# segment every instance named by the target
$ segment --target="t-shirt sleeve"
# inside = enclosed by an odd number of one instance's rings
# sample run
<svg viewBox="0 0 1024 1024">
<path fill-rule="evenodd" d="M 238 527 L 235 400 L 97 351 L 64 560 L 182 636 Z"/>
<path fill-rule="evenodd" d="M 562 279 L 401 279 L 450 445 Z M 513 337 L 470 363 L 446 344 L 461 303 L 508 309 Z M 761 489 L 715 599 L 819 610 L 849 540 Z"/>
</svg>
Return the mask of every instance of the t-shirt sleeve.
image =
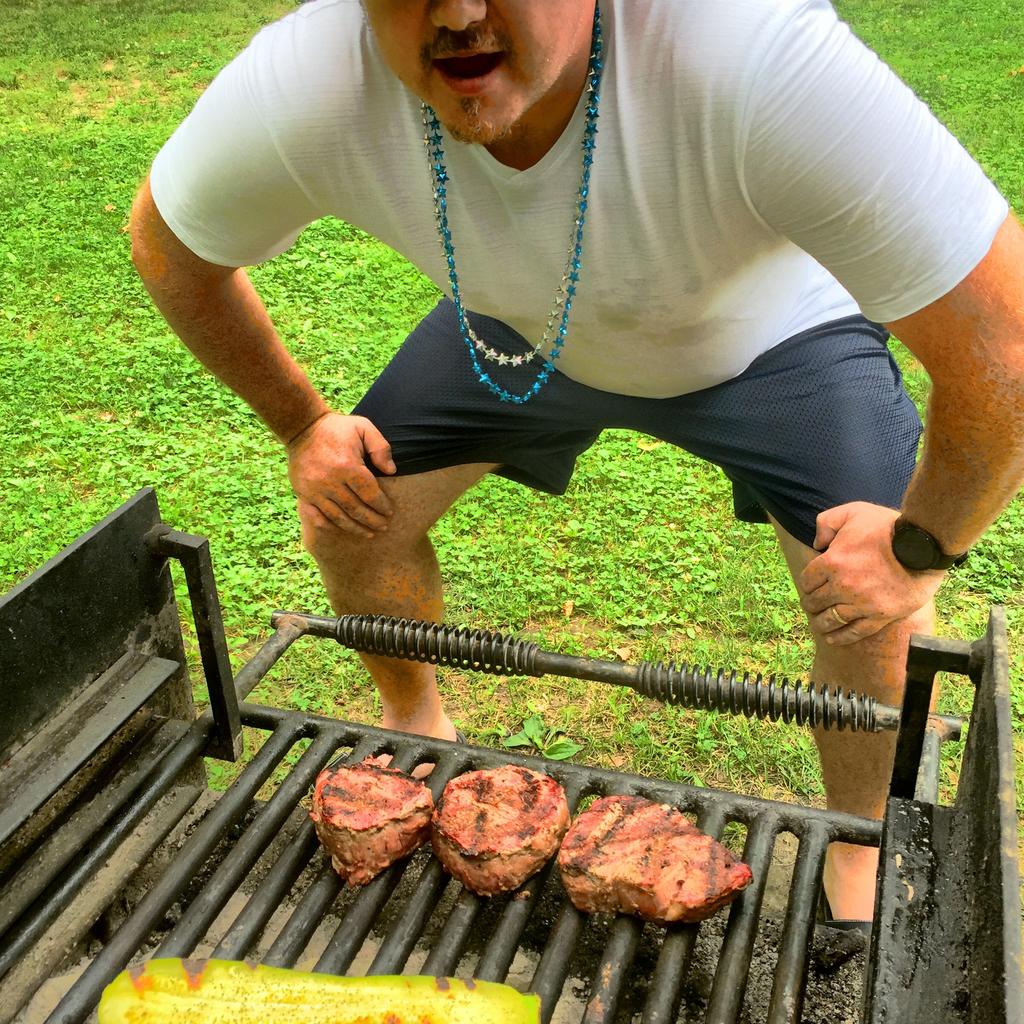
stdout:
<svg viewBox="0 0 1024 1024">
<path fill-rule="evenodd" d="M 193 109 L 156 156 L 149 178 L 155 204 L 174 234 L 200 258 L 223 266 L 245 266 L 263 262 L 290 248 L 304 227 L 323 214 L 294 177 L 281 146 L 261 114 L 255 65 L 261 60 L 259 37 L 215 78 Z"/>
<path fill-rule="evenodd" d="M 826 0 L 793 3 L 763 53 L 752 81 L 740 146 L 741 172 L 752 209 L 772 228 L 808 252 L 842 283 L 870 319 L 884 323 L 912 314 L 952 290 L 982 260 L 1008 213 L 1008 205 L 973 159 L 908 87 L 842 23 Z"/>
</svg>

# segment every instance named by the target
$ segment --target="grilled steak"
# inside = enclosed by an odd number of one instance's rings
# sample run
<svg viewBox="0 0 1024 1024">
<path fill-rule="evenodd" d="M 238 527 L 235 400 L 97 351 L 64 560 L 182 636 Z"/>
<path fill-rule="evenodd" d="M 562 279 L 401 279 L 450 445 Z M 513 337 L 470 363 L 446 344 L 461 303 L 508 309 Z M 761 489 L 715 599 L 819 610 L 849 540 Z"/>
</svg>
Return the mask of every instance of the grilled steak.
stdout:
<svg viewBox="0 0 1024 1024">
<path fill-rule="evenodd" d="M 597 800 L 574 821 L 557 858 L 563 884 L 575 906 L 582 911 L 628 912 L 659 923 L 702 921 L 732 900 L 752 879 L 751 870 L 717 841 L 697 830 L 679 810 L 635 796 L 609 796 Z"/>
<path fill-rule="evenodd" d="M 429 835 L 433 801 L 430 790 L 423 784 L 397 769 L 383 766 L 388 762 L 386 758 L 369 758 L 358 764 L 325 769 L 318 775 L 314 788 L 311 816 L 320 842 L 331 855 L 333 867 L 351 886 L 364 885 L 394 862 L 409 854 L 426 841 Z"/>
<path fill-rule="evenodd" d="M 489 896 L 516 889 L 554 854 L 569 825 L 569 811 L 563 788 L 547 775 L 516 766 L 469 772 L 454 779 L 446 786 L 433 817 L 432 842 L 435 853 L 449 872 L 475 893 Z"/>
</svg>

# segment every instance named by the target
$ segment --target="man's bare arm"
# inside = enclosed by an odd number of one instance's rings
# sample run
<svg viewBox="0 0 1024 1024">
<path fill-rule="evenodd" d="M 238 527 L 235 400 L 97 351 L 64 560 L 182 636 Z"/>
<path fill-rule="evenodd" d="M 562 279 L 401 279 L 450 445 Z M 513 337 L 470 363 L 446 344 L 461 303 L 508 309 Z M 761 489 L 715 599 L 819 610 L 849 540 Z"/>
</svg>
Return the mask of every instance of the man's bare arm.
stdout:
<svg viewBox="0 0 1024 1024">
<path fill-rule="evenodd" d="M 172 233 L 155 205 L 147 180 L 138 192 L 131 214 L 132 259 L 148 291 L 173 330 L 200 362 L 249 405 L 289 449 L 289 476 L 301 506 L 311 506 L 338 528 L 369 537 L 385 527 L 392 506 L 365 463 L 367 455 L 380 472 L 395 472 L 387 442 L 367 419 L 333 413 L 281 341 L 264 306 L 243 269 L 218 266 L 199 258 Z"/>
<path fill-rule="evenodd" d="M 902 511 L 910 521 L 931 533 L 949 555 L 970 548 L 1024 484 L 1024 230 L 1012 215 L 1000 229 L 988 254 L 969 276 L 942 299 L 889 326 L 921 362 L 933 382 L 925 423 L 924 451 L 904 499 Z M 818 517 L 815 547 L 824 553 L 810 562 L 800 577 L 801 604 L 808 613 L 812 627 L 836 644 L 852 644 L 915 612 L 933 596 L 945 575 L 941 571 L 908 572 L 896 561 L 890 546 L 896 511 L 857 501 L 825 511 Z"/>
<path fill-rule="evenodd" d="M 155 206 L 147 179 L 136 196 L 131 215 L 132 258 L 146 288 L 171 327 L 193 354 L 255 411 L 281 441 L 287 444 L 330 408 L 283 346 L 264 306 L 243 269 L 219 266 L 200 259 L 174 235 Z"/>
<path fill-rule="evenodd" d="M 921 362 L 931 380 L 922 457 L 905 497 L 903 510 L 908 519 L 934 535 L 948 554 L 969 549 L 1016 494 L 1024 481 L 1024 229 L 1012 214 L 999 231 L 986 258 L 957 288 L 921 311 L 890 325 L 891 330 Z"/>
</svg>

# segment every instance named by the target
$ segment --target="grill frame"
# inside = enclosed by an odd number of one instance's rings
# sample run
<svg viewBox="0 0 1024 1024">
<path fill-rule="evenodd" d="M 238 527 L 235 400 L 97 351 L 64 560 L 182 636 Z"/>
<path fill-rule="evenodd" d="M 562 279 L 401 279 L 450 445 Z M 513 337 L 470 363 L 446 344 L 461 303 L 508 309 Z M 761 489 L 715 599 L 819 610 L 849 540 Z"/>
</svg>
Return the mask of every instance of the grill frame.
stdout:
<svg viewBox="0 0 1024 1024">
<path fill-rule="evenodd" d="M 308 790 L 316 773 L 344 749 L 351 760 L 388 752 L 403 769 L 434 761 L 429 783 L 436 799 L 448 778 L 473 768 L 518 764 L 547 772 L 565 786 L 571 807 L 590 795 L 635 794 L 676 805 L 713 836 L 735 821 L 747 827 L 745 856 L 756 880 L 732 905 L 709 1000 L 707 1020 L 736 1021 L 742 1007 L 746 974 L 760 917 L 766 871 L 777 835 L 786 830 L 800 838 L 767 1018 L 769 1024 L 800 1020 L 825 849 L 831 840 L 883 846 L 883 870 L 867 980 L 865 1020 L 932 1020 L 918 990 L 913 1017 L 902 1013 L 907 976 L 965 941 L 948 922 L 910 919 L 901 909 L 893 857 L 915 854 L 914 837 L 898 826 L 912 812 L 944 820 L 956 837 L 991 836 L 1007 830 L 1005 799 L 986 815 L 979 782 L 945 818 L 933 804 L 940 732 L 924 730 L 935 671 L 963 671 L 979 686 L 967 756 L 980 765 L 963 774 L 1013 787 L 1012 751 L 1005 751 L 1008 716 L 1004 621 L 994 612 L 988 636 L 974 645 L 914 638 L 890 808 L 885 824 L 838 813 L 406 734 L 244 702 L 256 683 L 308 628 L 300 616 L 279 616 L 276 631 L 232 682 L 224 651 L 220 614 L 206 540 L 171 531 L 161 523 L 154 493 L 147 488 L 14 591 L 21 601 L 30 587 L 51 586 L 74 550 L 108 544 L 108 576 L 150 574 L 160 582 L 137 611 L 166 623 L 176 608 L 166 574 L 166 556 L 190 558 L 189 592 L 203 644 L 205 670 L 214 693 L 210 709 L 192 722 L 171 716 L 158 761 L 135 769 L 120 785 L 121 800 L 90 834 L 76 835 L 73 866 L 54 871 L 52 881 L 20 915 L 10 911 L 0 938 L 0 992 L 39 937 L 56 927 L 57 919 L 98 869 L 158 801 L 193 776 L 202 756 L 232 757 L 243 724 L 268 735 L 237 781 L 216 802 L 154 885 L 50 1016 L 47 1024 L 85 1020 L 105 985 L 142 949 L 165 912 L 224 835 L 250 808 L 254 795 L 299 739 L 311 742 L 159 947 L 158 955 L 188 955 Z M 1021 1008 L 1010 972 L 1021 945 L 1011 912 L 1016 900 L 1016 859 L 1002 855 L 997 879 L 978 888 L 981 906 L 964 928 L 1000 932 L 1001 945 L 990 941 L 967 981 L 999 989 L 990 1019 L 1012 1021 Z M 214 951 L 218 956 L 244 956 L 307 863 L 321 856 L 308 820 L 289 842 Z M 388 869 L 351 900 L 316 969 L 344 974 L 412 861 Z M 607 942 L 594 972 L 584 1022 L 612 1022 L 640 941 L 642 923 L 621 915 L 609 926 Z M 476 967 L 477 978 L 503 981 L 531 917 L 557 887 L 551 863 L 514 898 L 506 898 L 495 933 Z M 665 928 L 659 958 L 647 989 L 643 1024 L 673 1022 L 700 926 L 682 925 Z M 403 966 L 449 881 L 432 857 L 418 877 L 400 923 L 386 936 L 370 972 L 393 973 Z M 541 996 L 545 1023 L 549 1019 L 590 920 L 563 899 L 530 987 Z M 342 888 L 325 860 L 263 960 L 280 966 L 293 965 Z M 469 937 L 478 937 L 483 900 L 465 891 L 458 896 L 422 970 L 454 974 Z M 144 632 L 135 629 L 132 640 L 101 638 L 117 656 Z M 985 737 L 991 735 L 1001 744 L 998 759 L 985 762 Z M 943 865 L 956 864 L 956 843 L 943 852 Z M 998 913 L 1003 929 L 992 929 L 989 913 Z M 0 598 L 0 623 L 11 601 Z M 64 595 L 73 608 L 78 594 Z"/>
</svg>

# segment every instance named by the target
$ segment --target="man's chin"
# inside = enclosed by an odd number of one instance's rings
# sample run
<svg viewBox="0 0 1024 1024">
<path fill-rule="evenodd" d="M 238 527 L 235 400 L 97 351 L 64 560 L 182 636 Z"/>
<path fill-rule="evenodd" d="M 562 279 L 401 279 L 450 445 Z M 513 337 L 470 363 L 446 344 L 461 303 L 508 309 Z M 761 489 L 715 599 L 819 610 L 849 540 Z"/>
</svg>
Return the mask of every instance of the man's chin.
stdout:
<svg viewBox="0 0 1024 1024">
<path fill-rule="evenodd" d="M 509 136 L 511 132 L 511 126 L 505 126 L 481 125 L 469 126 L 461 124 L 444 125 L 451 137 L 457 142 L 472 145 L 490 146 Z"/>
<path fill-rule="evenodd" d="M 438 116 L 447 132 L 457 141 L 461 143 L 489 146 L 507 137 L 511 132 L 515 122 L 508 118 L 497 118 L 484 112 L 480 100 L 475 97 L 460 100 L 456 109 L 445 111 L 443 115 L 438 111 Z"/>
</svg>

